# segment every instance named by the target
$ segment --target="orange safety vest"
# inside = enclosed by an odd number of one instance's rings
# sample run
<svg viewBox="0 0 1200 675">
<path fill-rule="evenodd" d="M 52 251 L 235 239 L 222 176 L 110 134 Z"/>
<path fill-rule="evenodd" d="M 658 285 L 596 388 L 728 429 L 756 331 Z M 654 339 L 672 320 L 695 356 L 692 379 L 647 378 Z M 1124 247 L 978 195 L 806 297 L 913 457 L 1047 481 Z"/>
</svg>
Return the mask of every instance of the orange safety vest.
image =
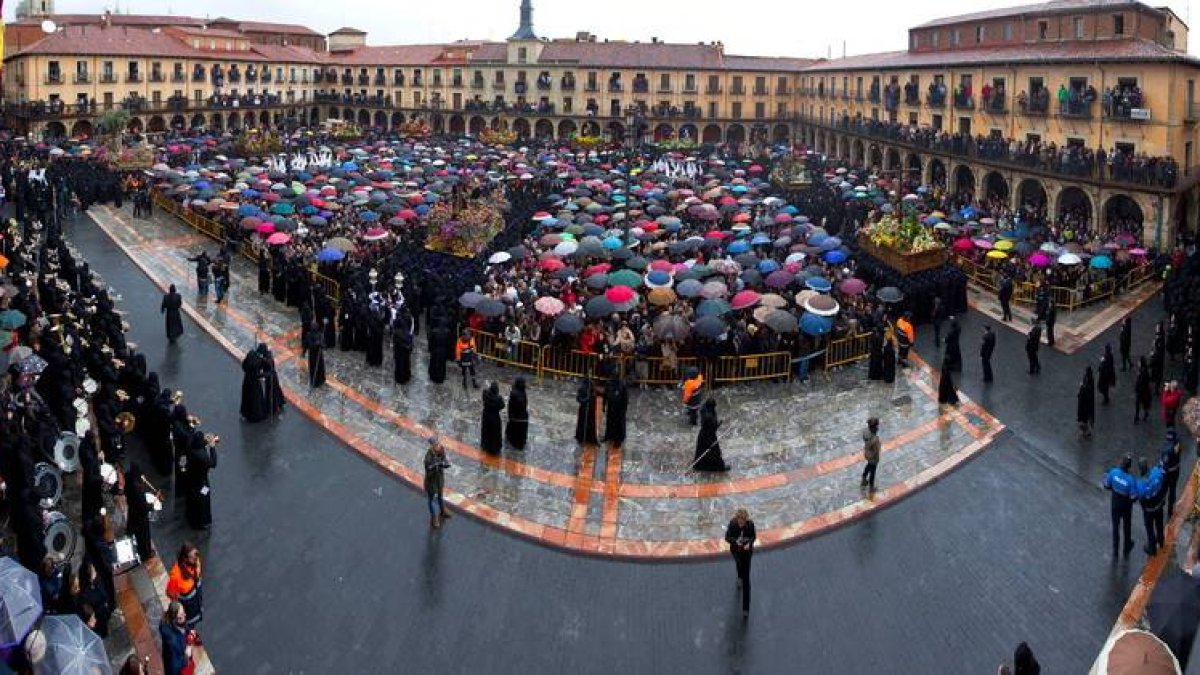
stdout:
<svg viewBox="0 0 1200 675">
<path fill-rule="evenodd" d="M 693 397 L 700 389 L 703 385 L 703 378 L 702 374 L 698 374 L 693 378 L 685 381 L 683 386 L 682 395 L 682 401 L 686 406 Z"/>
<path fill-rule="evenodd" d="M 456 341 L 455 356 L 455 361 L 461 361 L 463 352 L 469 350 L 473 352 L 476 351 L 475 342 L 473 338 L 461 339 Z"/>
<path fill-rule="evenodd" d="M 915 343 L 915 331 L 911 323 L 902 317 L 896 322 L 897 327 L 903 332 L 907 339 L 908 344 L 911 345 Z"/>
<path fill-rule="evenodd" d="M 196 576 L 185 576 L 180 563 L 176 562 L 170 570 L 166 593 L 170 599 L 178 599 L 189 596 L 195 588 L 198 577 L 199 579 L 201 566 L 198 562 L 196 569 Z"/>
</svg>

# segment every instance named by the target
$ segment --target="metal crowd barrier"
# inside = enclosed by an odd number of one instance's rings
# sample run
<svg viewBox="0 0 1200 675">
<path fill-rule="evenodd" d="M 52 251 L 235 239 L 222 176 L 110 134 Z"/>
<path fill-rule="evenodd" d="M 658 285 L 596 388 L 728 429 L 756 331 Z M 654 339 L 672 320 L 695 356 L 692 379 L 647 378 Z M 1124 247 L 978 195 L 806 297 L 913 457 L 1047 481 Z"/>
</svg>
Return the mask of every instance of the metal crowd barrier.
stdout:
<svg viewBox="0 0 1200 675">
<path fill-rule="evenodd" d="M 743 356 L 721 356 L 710 367 L 706 379 L 713 384 L 720 384 L 767 380 L 777 380 L 790 381 L 792 369 L 792 355 L 788 352 L 775 352 L 762 354 Z"/>
<path fill-rule="evenodd" d="M 825 350 L 824 368 L 827 372 L 834 368 L 860 361 L 869 357 L 870 341 L 871 333 L 861 333 L 831 340 Z"/>
<path fill-rule="evenodd" d="M 1055 306 L 1062 310 L 1073 311 L 1114 295 L 1118 282 L 1112 278 L 1107 278 L 1092 282 L 1082 288 L 1075 288 L 1052 286 L 1050 290 Z M 950 257 L 951 263 L 965 273 L 972 282 L 992 293 L 998 293 L 998 271 L 990 269 L 962 256 L 953 253 Z M 1037 284 L 1014 281 L 1013 302 L 1025 304 L 1036 304 Z M 1121 287 L 1128 291 L 1153 276 L 1153 267 L 1149 265 L 1141 265 L 1126 274 Z"/>
</svg>

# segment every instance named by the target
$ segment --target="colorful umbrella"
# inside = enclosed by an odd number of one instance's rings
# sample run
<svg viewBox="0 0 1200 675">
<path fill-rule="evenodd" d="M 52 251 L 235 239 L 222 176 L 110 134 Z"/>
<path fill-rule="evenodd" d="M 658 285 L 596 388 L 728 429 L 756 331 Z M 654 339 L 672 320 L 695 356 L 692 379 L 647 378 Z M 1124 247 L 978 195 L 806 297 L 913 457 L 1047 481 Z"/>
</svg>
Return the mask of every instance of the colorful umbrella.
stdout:
<svg viewBox="0 0 1200 675">
<path fill-rule="evenodd" d="M 549 316 L 556 316 L 562 312 L 565 308 L 565 304 L 557 298 L 549 296 L 544 296 L 537 299 L 534 304 L 535 309 L 540 313 Z"/>
<path fill-rule="evenodd" d="M 272 245 L 283 245 L 288 244 L 291 240 L 291 236 L 282 232 L 277 232 L 270 235 L 267 239 L 267 244 Z"/>
</svg>

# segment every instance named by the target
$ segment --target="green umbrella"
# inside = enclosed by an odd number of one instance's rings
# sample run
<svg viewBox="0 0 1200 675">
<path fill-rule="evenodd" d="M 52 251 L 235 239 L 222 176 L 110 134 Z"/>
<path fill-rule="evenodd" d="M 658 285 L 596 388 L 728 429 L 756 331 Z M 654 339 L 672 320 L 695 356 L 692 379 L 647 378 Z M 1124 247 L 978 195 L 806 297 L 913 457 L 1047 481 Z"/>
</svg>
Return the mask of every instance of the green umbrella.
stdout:
<svg viewBox="0 0 1200 675">
<path fill-rule="evenodd" d="M 639 288 L 642 284 L 642 277 L 638 274 L 630 270 L 620 270 L 609 275 L 608 281 L 609 286 L 626 286 L 634 289 Z"/>
</svg>

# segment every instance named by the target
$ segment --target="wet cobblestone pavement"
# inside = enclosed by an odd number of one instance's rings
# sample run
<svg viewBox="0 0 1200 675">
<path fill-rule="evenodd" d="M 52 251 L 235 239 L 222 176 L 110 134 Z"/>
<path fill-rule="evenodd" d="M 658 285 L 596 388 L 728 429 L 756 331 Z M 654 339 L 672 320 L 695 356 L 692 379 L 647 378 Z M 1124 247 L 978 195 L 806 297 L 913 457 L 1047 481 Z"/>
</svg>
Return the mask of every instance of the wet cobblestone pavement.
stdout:
<svg viewBox="0 0 1200 675">
<path fill-rule="evenodd" d="M 215 244 L 166 214 L 135 220 L 125 211 L 102 207 L 91 211 L 92 217 L 161 288 L 175 282 L 184 296 L 187 312 L 228 350 L 240 357 L 258 341 L 267 342 L 275 353 L 281 379 L 295 414 L 297 409 L 386 470 L 419 487 L 425 438 L 436 430 L 448 437 L 453 466 L 447 477 L 450 503 L 490 523 L 545 543 L 587 553 L 658 558 L 722 553 L 723 526 L 733 509 L 744 507 L 756 515 L 762 545 L 778 544 L 823 531 L 902 498 L 984 449 L 1003 427 L 982 408 L 965 398 L 957 410 L 938 410 L 934 372 L 919 360 L 892 385 L 866 382 L 864 368 L 852 367 L 814 376 L 810 383 L 735 385 L 714 390 L 723 424 L 721 432 L 722 451 L 734 470 L 720 476 L 687 472 L 694 451 L 695 429 L 685 424 L 675 389 L 631 390 L 628 438 L 624 448 L 578 447 L 573 438 L 575 416 L 574 383 L 550 378 L 529 383 L 530 443 L 525 451 L 506 450 L 502 459 L 487 456 L 479 450 L 479 391 L 462 389 L 452 368 L 447 384 L 435 385 L 424 379 L 424 339 L 416 340 L 413 381 L 403 386 L 392 383 L 390 352 L 382 368 L 367 367 L 362 353 L 326 350 L 327 386 L 309 389 L 295 311 L 256 292 L 256 273 L 247 261 L 237 260 L 228 304 L 197 298 L 189 256 Z M 881 417 L 884 452 L 873 497 L 859 490 L 862 426 L 871 415 Z M 498 380 L 505 394 L 517 372 L 484 364 L 480 380 Z M 240 382 L 237 366 L 221 364 Z M 235 401 L 205 401 L 204 405 L 235 405 Z"/>
</svg>

